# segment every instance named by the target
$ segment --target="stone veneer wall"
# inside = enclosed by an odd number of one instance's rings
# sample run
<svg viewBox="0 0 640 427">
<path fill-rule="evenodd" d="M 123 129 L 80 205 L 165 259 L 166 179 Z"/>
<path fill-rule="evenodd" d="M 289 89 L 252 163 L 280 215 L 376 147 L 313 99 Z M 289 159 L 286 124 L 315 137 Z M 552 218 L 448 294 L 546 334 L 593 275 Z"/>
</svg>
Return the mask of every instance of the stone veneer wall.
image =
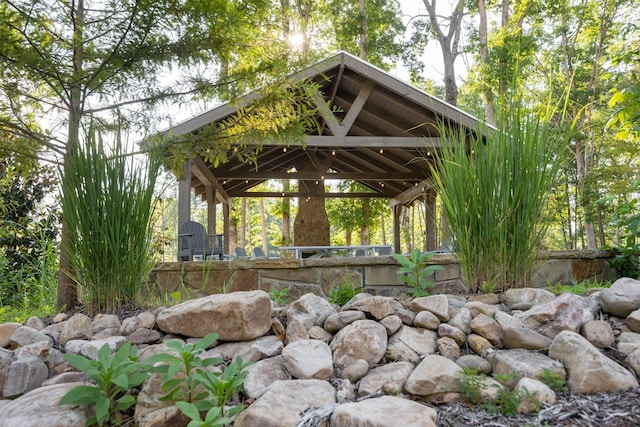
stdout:
<svg viewBox="0 0 640 427">
<path fill-rule="evenodd" d="M 172 263 L 158 263 L 150 275 L 150 290 L 163 299 L 178 291 L 184 299 L 231 291 L 260 289 L 268 292 L 272 289 L 290 288 L 287 298 L 292 301 L 309 292 L 326 297 L 332 287 L 343 283 L 347 280 L 356 287 L 362 286 L 365 292 L 388 296 L 400 296 L 412 289 L 397 280 L 397 270 L 399 266 L 392 256 L 376 256 L 372 257 L 341 257 L 318 259 L 238 259 L 226 261 Z M 530 287 L 543 287 L 556 284 L 568 285 L 586 280 L 616 280 L 616 271 L 609 267 L 608 260 L 613 255 L 607 251 L 559 251 L 541 253 L 542 263 L 532 277 Z M 437 254 L 431 262 L 444 266 L 444 270 L 436 271 L 431 281 L 436 285 L 431 294 L 446 293 L 466 294 L 466 289 L 461 279 L 457 257 L 452 254 Z"/>
</svg>

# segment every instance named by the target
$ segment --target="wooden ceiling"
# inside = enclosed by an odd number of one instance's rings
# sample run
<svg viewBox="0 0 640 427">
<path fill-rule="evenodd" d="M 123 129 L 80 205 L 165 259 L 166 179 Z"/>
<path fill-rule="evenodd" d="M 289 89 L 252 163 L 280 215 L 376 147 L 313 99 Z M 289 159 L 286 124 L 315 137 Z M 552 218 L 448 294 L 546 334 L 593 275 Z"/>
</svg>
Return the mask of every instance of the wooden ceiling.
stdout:
<svg viewBox="0 0 640 427">
<path fill-rule="evenodd" d="M 357 181 L 366 189 L 358 193 L 327 192 L 324 197 L 373 197 L 389 199 L 392 204 L 408 204 L 421 197 L 425 188 L 430 185 L 430 164 L 441 143 L 438 132 L 438 124 L 443 122 L 472 131 L 478 128 L 476 119 L 454 107 L 345 52 L 340 52 L 291 76 L 292 80 L 313 79 L 321 88 L 315 100 L 318 111 L 317 121 L 322 125 L 321 134 L 307 136 L 304 146 L 284 146 L 265 143 L 257 159 L 257 165 L 240 162 L 229 152 L 229 162 L 216 166 L 195 158 L 192 167 L 192 187 L 196 194 L 205 196 L 207 186 L 215 187 L 218 200 L 227 200 L 232 197 L 307 197 L 302 185 L 287 193 L 281 191 L 257 192 L 254 187 L 268 180 L 283 180 L 316 181 L 332 179 Z M 169 130 L 175 135 L 189 135 L 206 126 L 229 117 L 240 107 L 241 103 L 234 106 L 228 104 L 215 108 L 182 123 Z M 256 92 L 246 96 L 246 103 L 260 94 Z"/>
</svg>

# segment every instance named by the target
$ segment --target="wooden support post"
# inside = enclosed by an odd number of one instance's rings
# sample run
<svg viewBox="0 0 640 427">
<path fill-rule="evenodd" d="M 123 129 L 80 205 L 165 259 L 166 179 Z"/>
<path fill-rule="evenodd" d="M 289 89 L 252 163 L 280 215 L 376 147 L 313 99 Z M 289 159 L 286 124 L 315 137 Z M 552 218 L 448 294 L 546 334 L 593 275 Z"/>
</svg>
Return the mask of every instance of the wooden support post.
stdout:
<svg viewBox="0 0 640 427">
<path fill-rule="evenodd" d="M 425 191 L 424 201 L 425 205 L 425 217 L 426 225 L 425 223 L 426 237 L 426 251 L 433 251 L 437 249 L 437 235 L 436 202 L 436 191 L 432 188 L 430 188 Z"/>
<path fill-rule="evenodd" d="M 191 188 L 191 172 L 192 160 L 188 159 L 183 166 L 183 172 L 178 184 L 178 225 L 179 227 L 184 223 L 190 220 L 191 208 L 190 210 Z"/>
</svg>

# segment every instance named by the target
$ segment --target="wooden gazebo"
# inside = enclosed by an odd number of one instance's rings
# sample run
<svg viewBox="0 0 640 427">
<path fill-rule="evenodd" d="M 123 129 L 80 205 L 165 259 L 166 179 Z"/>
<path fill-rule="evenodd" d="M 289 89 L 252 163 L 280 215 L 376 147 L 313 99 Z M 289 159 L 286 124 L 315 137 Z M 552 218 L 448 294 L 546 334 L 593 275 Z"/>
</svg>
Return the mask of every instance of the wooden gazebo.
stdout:
<svg viewBox="0 0 640 427">
<path fill-rule="evenodd" d="M 229 208 L 231 197 L 296 197 L 300 200 L 321 199 L 333 197 L 371 197 L 389 199 L 394 213 L 394 248 L 400 252 L 400 207 L 421 200 L 426 204 L 427 251 L 437 249 L 435 204 L 436 196 L 433 187 L 429 163 L 441 145 L 438 129 L 439 124 L 446 123 L 472 132 L 478 129 L 476 118 L 372 65 L 345 52 L 339 52 L 289 77 L 297 80 L 312 79 L 321 87 L 316 99 L 319 122 L 323 124 L 321 134 L 308 135 L 304 145 L 283 146 L 265 142 L 258 156 L 258 166 L 243 163 L 230 153 L 228 162 L 214 166 L 199 158 L 190 159 L 185 165 L 179 183 L 178 219 L 180 224 L 190 219 L 190 191 L 204 198 L 209 205 L 208 224 L 209 233 L 215 233 L 216 216 L 215 203 L 223 203 L 225 252 L 229 252 Z M 196 135 L 203 128 L 233 115 L 242 103 L 220 105 L 167 130 L 174 136 Z M 361 193 L 330 193 L 318 188 L 325 179 L 343 179 L 357 181 L 369 190 Z M 253 187 L 270 179 L 279 180 L 298 180 L 298 190 L 294 192 L 256 192 Z M 260 94 L 256 92 L 246 97 L 251 100 Z"/>
</svg>

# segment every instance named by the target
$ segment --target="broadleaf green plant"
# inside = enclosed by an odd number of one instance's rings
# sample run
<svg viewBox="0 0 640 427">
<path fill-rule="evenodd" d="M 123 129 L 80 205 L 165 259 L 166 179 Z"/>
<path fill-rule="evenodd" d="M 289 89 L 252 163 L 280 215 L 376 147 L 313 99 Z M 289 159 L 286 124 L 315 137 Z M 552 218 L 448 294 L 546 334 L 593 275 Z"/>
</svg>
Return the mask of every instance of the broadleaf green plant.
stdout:
<svg viewBox="0 0 640 427">
<path fill-rule="evenodd" d="M 196 343 L 184 343 L 179 340 L 167 340 L 166 344 L 170 351 L 165 353 L 156 354 L 148 359 L 149 363 L 154 364 L 153 372 L 163 374 L 164 378 L 162 389 L 166 394 L 160 399 L 167 401 L 184 401 L 192 403 L 205 397 L 207 393 L 197 390 L 198 382 L 195 377 L 198 369 L 223 363 L 221 358 L 200 358 L 200 354 L 216 342 L 219 335 L 211 332 Z"/>
<path fill-rule="evenodd" d="M 92 360 L 77 354 L 69 353 L 62 355 L 73 367 L 86 374 L 95 385 L 83 385 L 75 387 L 64 395 L 58 404 L 89 405 L 95 408 L 95 416 L 87 419 L 87 425 L 120 425 L 123 420 L 122 413 L 133 406 L 136 401 L 130 391 L 141 384 L 148 378 L 151 365 L 138 361 L 137 348 L 126 343 L 112 355 L 109 344 L 103 345 L 99 351 L 97 360 Z"/>
<path fill-rule="evenodd" d="M 410 292 L 413 297 L 420 297 L 429 295 L 429 289 L 435 285 L 429 280 L 429 276 L 436 271 L 444 269 L 439 265 L 429 264 L 435 255 L 433 252 L 422 252 L 416 248 L 411 251 L 409 258 L 403 254 L 394 253 L 392 255 L 401 266 L 397 272 L 398 276 L 398 280 L 405 283 L 414 289 Z"/>
<path fill-rule="evenodd" d="M 347 269 L 345 267 L 345 273 L 341 283 L 337 285 L 332 287 L 329 292 L 328 298 L 328 302 L 337 304 L 341 306 L 345 304 L 362 291 L 362 287 L 355 287 L 349 278 L 349 274 Z"/>
</svg>

